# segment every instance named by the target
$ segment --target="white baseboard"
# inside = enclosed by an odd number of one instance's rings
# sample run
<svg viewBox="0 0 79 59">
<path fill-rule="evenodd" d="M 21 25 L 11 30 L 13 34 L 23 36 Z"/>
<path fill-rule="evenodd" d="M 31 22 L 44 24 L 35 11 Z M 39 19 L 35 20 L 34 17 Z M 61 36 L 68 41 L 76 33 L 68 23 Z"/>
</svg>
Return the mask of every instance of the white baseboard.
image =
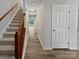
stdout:
<svg viewBox="0 0 79 59">
<path fill-rule="evenodd" d="M 42 41 L 40 39 L 39 35 L 37 34 L 39 40 L 44 51 L 44 47 Z"/>
<path fill-rule="evenodd" d="M 78 48 L 68 48 L 71 50 L 78 50 Z"/>
<path fill-rule="evenodd" d="M 52 50 L 52 48 L 50 48 L 44 47 L 44 46 L 38 34 L 37 35 L 39 40 L 44 51 L 45 50 Z"/>
<path fill-rule="evenodd" d="M 52 50 L 52 48 L 43 48 L 43 50 Z"/>
</svg>

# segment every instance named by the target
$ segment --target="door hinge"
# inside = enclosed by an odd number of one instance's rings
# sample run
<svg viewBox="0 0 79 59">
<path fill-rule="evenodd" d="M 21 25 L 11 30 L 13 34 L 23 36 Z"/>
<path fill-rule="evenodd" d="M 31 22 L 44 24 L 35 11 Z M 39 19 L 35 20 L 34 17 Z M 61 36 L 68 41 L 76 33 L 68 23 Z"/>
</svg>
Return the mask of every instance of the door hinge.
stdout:
<svg viewBox="0 0 79 59">
<path fill-rule="evenodd" d="M 70 15 L 70 10 L 69 13 Z"/>
<path fill-rule="evenodd" d="M 70 44 L 68 41 L 67 45 L 68 43 L 68 47 L 69 49 L 69 44 Z"/>
<path fill-rule="evenodd" d="M 69 29 L 70 29 L 69 25 L 68 28 Z"/>
<path fill-rule="evenodd" d="M 69 45 L 69 41 L 67 44 Z"/>
</svg>

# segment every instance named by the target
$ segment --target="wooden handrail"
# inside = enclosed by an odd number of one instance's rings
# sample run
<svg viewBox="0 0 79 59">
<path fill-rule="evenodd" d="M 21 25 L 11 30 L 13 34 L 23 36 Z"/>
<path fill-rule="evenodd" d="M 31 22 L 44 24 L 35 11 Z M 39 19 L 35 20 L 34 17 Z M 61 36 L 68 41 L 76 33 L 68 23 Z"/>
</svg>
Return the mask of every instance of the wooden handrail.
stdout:
<svg viewBox="0 0 79 59">
<path fill-rule="evenodd" d="M 0 21 L 8 15 L 18 4 L 17 2 L 12 8 L 1 17 L 0 16 Z"/>
<path fill-rule="evenodd" d="M 21 59 L 22 57 L 23 48 L 24 42 L 25 33 L 24 22 L 24 15 L 22 15 L 23 17 L 20 21 L 19 29 L 17 31 L 15 35 L 15 55 L 16 59 Z"/>
</svg>

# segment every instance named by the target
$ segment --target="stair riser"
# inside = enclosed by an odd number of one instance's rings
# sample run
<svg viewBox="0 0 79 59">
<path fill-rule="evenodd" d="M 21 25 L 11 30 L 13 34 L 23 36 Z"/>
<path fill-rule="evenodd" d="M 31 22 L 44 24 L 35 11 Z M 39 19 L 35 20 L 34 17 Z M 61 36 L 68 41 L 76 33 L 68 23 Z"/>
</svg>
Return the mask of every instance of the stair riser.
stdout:
<svg viewBox="0 0 79 59">
<path fill-rule="evenodd" d="M 7 30 L 7 32 L 16 32 L 18 30 Z"/>
<path fill-rule="evenodd" d="M 17 23 L 10 23 L 16 25 L 17 25 L 21 24 L 19 22 Z"/>
<path fill-rule="evenodd" d="M 15 55 L 15 51 L 13 50 L 9 51 L 0 51 L 0 55 L 12 56 L 13 56 Z"/>
<path fill-rule="evenodd" d="M 13 19 L 13 21 L 21 21 L 23 19 L 21 18 L 17 18 Z"/>
<path fill-rule="evenodd" d="M 7 32 L 16 32 L 18 30 L 16 29 L 7 29 Z"/>
<path fill-rule="evenodd" d="M 12 23 L 21 23 L 18 21 L 12 21 Z"/>
<path fill-rule="evenodd" d="M 0 41 L 0 45 L 14 45 L 15 44 L 14 41 Z"/>
<path fill-rule="evenodd" d="M 19 25 L 21 23 L 17 22 L 19 23 L 10 23 L 14 25 Z"/>
<path fill-rule="evenodd" d="M 11 27 L 19 27 L 19 25 L 8 25 Z"/>
<path fill-rule="evenodd" d="M 13 22 L 20 22 L 20 20 L 13 20 Z"/>
<path fill-rule="evenodd" d="M 14 34 L 4 34 L 3 37 L 6 38 L 11 38 L 15 36 Z"/>
<path fill-rule="evenodd" d="M 17 24 L 17 28 L 16 26 L 14 27 L 10 27 L 9 25 L 8 29 L 18 29 L 19 28 Z"/>
</svg>

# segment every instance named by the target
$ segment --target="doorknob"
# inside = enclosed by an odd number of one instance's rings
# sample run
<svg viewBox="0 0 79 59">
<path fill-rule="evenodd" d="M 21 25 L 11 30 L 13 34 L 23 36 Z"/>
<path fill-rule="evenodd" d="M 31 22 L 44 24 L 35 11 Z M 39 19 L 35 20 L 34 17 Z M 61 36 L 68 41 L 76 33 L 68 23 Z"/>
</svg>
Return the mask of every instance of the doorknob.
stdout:
<svg viewBox="0 0 79 59">
<path fill-rule="evenodd" d="M 56 31 L 54 28 L 53 31 Z"/>
</svg>

